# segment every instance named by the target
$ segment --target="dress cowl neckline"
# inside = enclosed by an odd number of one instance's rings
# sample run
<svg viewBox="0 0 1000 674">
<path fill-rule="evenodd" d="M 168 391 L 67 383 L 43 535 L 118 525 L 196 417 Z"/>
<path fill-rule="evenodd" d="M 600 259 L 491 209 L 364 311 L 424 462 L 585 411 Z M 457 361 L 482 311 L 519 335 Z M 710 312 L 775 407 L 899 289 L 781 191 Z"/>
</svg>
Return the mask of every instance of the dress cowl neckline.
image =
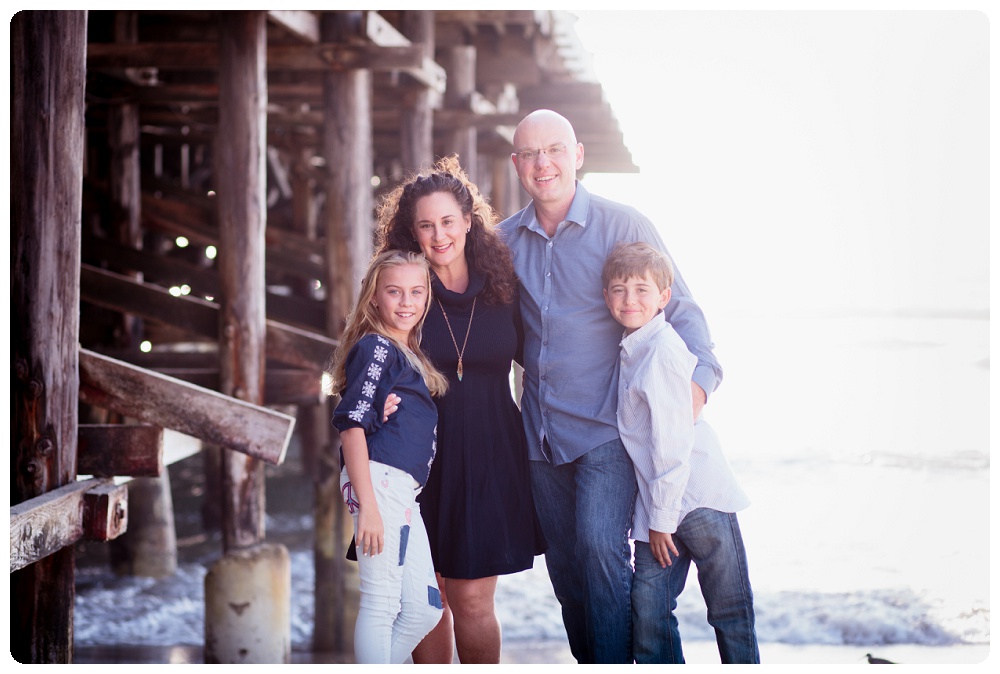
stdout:
<svg viewBox="0 0 1000 674">
<path fill-rule="evenodd" d="M 483 276 L 474 269 L 470 268 L 469 273 L 469 282 L 465 291 L 461 293 L 451 291 L 446 288 L 437 276 L 432 274 L 432 290 L 434 299 L 439 300 L 446 306 L 463 307 L 467 305 L 476 297 L 481 293 L 485 286 L 485 280 Z"/>
</svg>

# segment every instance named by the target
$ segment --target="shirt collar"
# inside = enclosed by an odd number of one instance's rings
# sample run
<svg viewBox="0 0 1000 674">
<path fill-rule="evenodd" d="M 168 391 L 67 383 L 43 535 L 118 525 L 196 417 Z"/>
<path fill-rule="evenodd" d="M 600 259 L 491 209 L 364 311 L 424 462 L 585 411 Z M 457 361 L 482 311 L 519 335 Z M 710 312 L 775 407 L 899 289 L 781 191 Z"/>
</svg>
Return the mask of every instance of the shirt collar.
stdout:
<svg viewBox="0 0 1000 674">
<path fill-rule="evenodd" d="M 577 179 L 575 193 L 573 201 L 565 219 L 566 222 L 572 222 L 584 227 L 587 227 L 587 218 L 590 208 L 591 195 L 581 182 Z M 537 220 L 533 199 L 522 212 L 518 225 L 533 231 L 541 231 L 541 226 Z"/>
<path fill-rule="evenodd" d="M 656 335 L 667 327 L 667 322 L 664 318 L 663 312 L 661 309 L 649 322 L 637 330 L 630 334 L 624 334 L 620 344 L 626 355 L 631 356 L 641 349 L 647 344 L 654 339 Z"/>
</svg>

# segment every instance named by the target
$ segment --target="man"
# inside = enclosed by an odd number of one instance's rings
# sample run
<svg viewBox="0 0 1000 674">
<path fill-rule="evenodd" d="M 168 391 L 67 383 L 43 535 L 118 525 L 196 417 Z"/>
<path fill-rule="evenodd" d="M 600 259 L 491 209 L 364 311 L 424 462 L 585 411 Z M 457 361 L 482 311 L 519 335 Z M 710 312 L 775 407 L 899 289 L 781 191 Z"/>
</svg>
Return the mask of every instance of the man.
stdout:
<svg viewBox="0 0 1000 674">
<path fill-rule="evenodd" d="M 546 562 L 574 656 L 581 663 L 632 663 L 630 594 L 632 571 L 628 537 L 637 490 L 634 470 L 617 430 L 617 368 L 622 327 L 608 314 L 602 295 L 601 268 L 617 241 L 644 241 L 667 252 L 651 222 L 634 209 L 590 194 L 575 178 L 584 161 L 584 150 L 568 120 L 551 110 L 538 110 L 525 117 L 515 130 L 512 160 L 521 183 L 532 199 L 527 207 L 499 224 L 501 234 L 510 247 L 521 284 L 521 311 L 525 329 L 523 416 L 529 447 L 532 486 L 538 514 L 549 545 Z M 691 382 L 696 416 L 721 379 L 722 371 L 712 352 L 712 344 L 702 312 L 693 301 L 683 280 L 676 274 L 673 297 L 663 313 L 699 360 Z"/>
</svg>

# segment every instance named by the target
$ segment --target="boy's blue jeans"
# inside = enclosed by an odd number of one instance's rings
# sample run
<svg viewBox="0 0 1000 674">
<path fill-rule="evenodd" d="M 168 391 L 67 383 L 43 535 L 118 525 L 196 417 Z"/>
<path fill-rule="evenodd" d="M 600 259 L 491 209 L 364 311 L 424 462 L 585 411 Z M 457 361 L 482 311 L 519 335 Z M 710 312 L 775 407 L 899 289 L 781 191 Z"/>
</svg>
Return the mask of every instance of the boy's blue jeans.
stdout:
<svg viewBox="0 0 1000 674">
<path fill-rule="evenodd" d="M 533 494 L 539 519 L 548 544 L 546 563 L 555 594 L 561 605 L 563 620 L 573 655 L 579 663 L 632 663 L 630 592 L 632 578 L 631 555 L 628 537 L 637 490 L 634 468 L 620 438 L 591 450 L 573 462 L 556 466 L 543 461 L 530 461 Z"/>
<path fill-rule="evenodd" d="M 665 569 L 655 560 L 647 543 L 635 541 L 635 571 L 632 590 L 633 636 L 633 651 L 637 663 L 685 663 L 675 613 L 678 597 L 684 588 L 691 562 L 695 562 L 700 587 L 707 606 L 708 622 L 714 627 L 722 663 L 759 663 L 752 593 L 748 576 L 746 555 L 736 515 L 700 507 L 686 515 L 672 537 L 679 553 Z"/>
</svg>

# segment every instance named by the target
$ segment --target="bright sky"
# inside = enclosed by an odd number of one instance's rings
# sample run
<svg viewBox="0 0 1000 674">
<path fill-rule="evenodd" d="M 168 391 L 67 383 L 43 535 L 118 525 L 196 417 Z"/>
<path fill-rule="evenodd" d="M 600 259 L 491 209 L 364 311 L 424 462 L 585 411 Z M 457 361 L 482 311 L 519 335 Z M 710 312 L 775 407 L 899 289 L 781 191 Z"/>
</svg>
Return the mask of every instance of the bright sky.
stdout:
<svg viewBox="0 0 1000 674">
<path fill-rule="evenodd" d="M 667 245 L 705 311 L 740 312 L 753 304 L 824 314 L 844 308 L 983 311 L 989 307 L 990 16 L 980 12 L 866 11 L 630 11 L 578 11 L 577 33 L 594 56 L 594 66 L 641 173 L 628 176 L 589 176 L 584 180 L 591 190 L 638 207 L 660 227 Z"/>
</svg>

